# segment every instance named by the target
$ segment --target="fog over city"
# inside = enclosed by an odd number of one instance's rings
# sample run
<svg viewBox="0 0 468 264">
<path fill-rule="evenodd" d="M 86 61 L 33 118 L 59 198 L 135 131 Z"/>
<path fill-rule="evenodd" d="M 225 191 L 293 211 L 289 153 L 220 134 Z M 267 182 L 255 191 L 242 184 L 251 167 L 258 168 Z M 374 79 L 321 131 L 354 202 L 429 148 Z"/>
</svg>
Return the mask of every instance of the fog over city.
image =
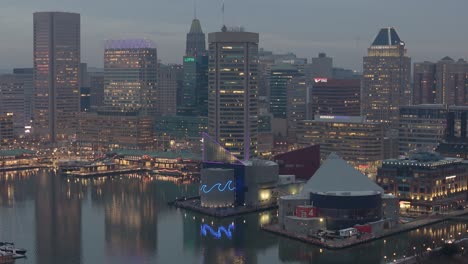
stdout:
<svg viewBox="0 0 468 264">
<path fill-rule="evenodd" d="M 310 58 L 323 51 L 333 58 L 336 65 L 362 71 L 362 56 L 381 27 L 392 26 L 397 29 L 402 40 L 406 42 L 406 47 L 413 62 L 428 60 L 436 61 L 447 55 L 455 59 L 462 57 L 468 58 L 466 47 L 468 36 L 462 30 L 468 19 L 465 13 L 468 7 L 468 1 L 464 0 L 437 1 L 433 0 L 402 0 L 386 1 L 364 0 L 319 0 L 315 1 L 303 0 L 225 0 L 225 21 L 227 25 L 242 25 L 249 31 L 260 33 L 260 47 L 279 53 L 294 52 L 300 57 Z M 0 69 L 32 66 L 32 13 L 39 11 L 67 11 L 81 14 L 82 53 L 81 60 L 92 66 L 103 67 L 104 39 L 134 36 L 150 38 L 157 43 L 159 58 L 165 63 L 181 63 L 185 45 L 185 36 L 194 14 L 194 0 L 140 0 L 136 1 L 120 0 L 20 0 L 2 0 L 0 14 L 2 40 L 0 44 Z M 222 16 L 221 12 L 222 0 L 197 0 L 197 16 L 200 20 L 205 33 L 219 31 L 222 23 Z"/>
</svg>

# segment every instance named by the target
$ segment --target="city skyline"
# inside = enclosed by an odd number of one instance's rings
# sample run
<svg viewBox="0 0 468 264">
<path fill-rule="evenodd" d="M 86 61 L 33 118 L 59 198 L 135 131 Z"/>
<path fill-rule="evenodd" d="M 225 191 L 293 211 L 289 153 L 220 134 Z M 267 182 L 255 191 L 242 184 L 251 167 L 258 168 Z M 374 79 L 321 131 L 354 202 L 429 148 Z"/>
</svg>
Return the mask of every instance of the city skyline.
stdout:
<svg viewBox="0 0 468 264">
<path fill-rule="evenodd" d="M 437 61 L 447 55 L 455 59 L 468 57 L 463 44 L 467 39 L 456 31 L 461 21 L 463 6 L 468 7 L 467 1 L 454 0 L 458 4 L 450 5 L 434 1 L 427 10 L 421 9 L 422 1 L 398 1 L 389 5 L 362 0 L 352 2 L 338 1 L 322 3 L 310 3 L 303 1 L 295 1 L 291 3 L 276 1 L 264 2 L 260 0 L 250 4 L 246 13 L 241 11 L 247 0 L 225 2 L 225 24 L 230 25 L 242 25 L 249 31 L 261 33 L 260 47 L 279 53 L 294 52 L 300 57 L 310 58 L 319 52 L 325 52 L 335 60 L 336 65 L 362 71 L 362 58 L 378 27 L 394 26 L 409 48 L 409 55 L 413 62 L 426 61 Z M 68 1 L 58 3 L 52 0 L 38 2 L 30 1 L 4 1 L 0 19 L 5 26 L 0 27 L 0 34 L 8 37 L 0 46 L 1 62 L 0 69 L 30 66 L 32 61 L 31 30 L 33 12 L 57 10 L 74 12 L 82 14 L 82 61 L 93 67 L 102 67 L 103 62 L 104 44 L 105 39 L 132 37 L 146 37 L 156 42 L 164 63 L 181 63 L 185 48 L 185 35 L 193 18 L 193 1 L 189 0 L 175 2 L 142 0 L 138 6 L 129 8 L 125 1 L 115 0 L 112 6 L 103 1 L 93 5 L 93 9 L 85 7 L 90 1 L 86 0 L 76 3 Z M 217 32 L 222 25 L 221 0 L 206 0 L 197 4 L 197 16 L 206 32 Z M 277 16 L 260 15 L 266 11 Z M 340 10 L 346 10 L 346 14 L 342 14 Z M 286 21 L 280 17 L 289 17 Z M 17 49 L 11 50 L 12 45 Z"/>
</svg>

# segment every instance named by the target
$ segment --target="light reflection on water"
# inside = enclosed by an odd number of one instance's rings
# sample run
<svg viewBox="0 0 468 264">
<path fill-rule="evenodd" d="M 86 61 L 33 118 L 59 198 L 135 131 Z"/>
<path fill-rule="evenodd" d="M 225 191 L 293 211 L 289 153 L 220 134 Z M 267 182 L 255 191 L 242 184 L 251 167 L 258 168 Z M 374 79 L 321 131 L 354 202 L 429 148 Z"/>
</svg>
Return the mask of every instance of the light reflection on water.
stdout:
<svg viewBox="0 0 468 264">
<path fill-rule="evenodd" d="M 466 222 L 445 222 L 356 247 L 338 251 L 325 250 L 271 234 L 260 230 L 260 226 L 268 223 L 276 217 L 276 211 L 265 212 L 222 219 L 218 219 L 171 207 L 166 203 L 177 197 L 197 195 L 198 189 L 195 184 L 178 184 L 173 181 L 162 181 L 148 175 L 133 175 L 83 180 L 64 179 L 44 171 L 0 172 L 0 241 L 15 241 L 17 245 L 28 249 L 28 259 L 16 263 L 38 263 L 43 264 L 70 263 L 255 263 L 381 263 L 418 252 L 429 247 L 433 248 L 443 243 L 442 239 L 468 237 L 468 227 Z M 205 224 L 211 226 L 215 235 L 221 226 L 231 233 L 220 231 L 220 236 L 203 235 L 200 228 Z"/>
</svg>

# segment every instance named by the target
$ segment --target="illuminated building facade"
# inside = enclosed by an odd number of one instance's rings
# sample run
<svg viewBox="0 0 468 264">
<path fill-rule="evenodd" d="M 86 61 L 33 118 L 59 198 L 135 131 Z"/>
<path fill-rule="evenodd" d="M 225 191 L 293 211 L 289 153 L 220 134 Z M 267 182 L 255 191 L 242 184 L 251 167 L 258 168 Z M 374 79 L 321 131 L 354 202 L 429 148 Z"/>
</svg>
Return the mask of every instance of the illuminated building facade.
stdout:
<svg viewBox="0 0 468 264">
<path fill-rule="evenodd" d="M 221 32 L 209 33 L 209 78 L 208 101 L 208 133 L 225 148 L 240 159 L 247 160 L 257 154 L 257 140 L 258 118 L 257 99 L 258 93 L 257 80 L 258 50 L 259 34 L 239 31 L 225 31 Z"/>
<path fill-rule="evenodd" d="M 413 105 L 426 104 L 436 104 L 437 100 L 436 99 L 437 90 L 436 81 L 436 65 L 433 63 L 428 61 L 420 63 L 414 63 L 413 68 L 413 98 L 412 103 Z"/>
<path fill-rule="evenodd" d="M 122 40 L 110 40 L 106 41 L 104 57 L 104 105 L 109 108 L 124 112 L 127 111 L 142 111 L 148 114 L 157 114 L 157 105 L 159 98 L 157 98 L 157 51 L 154 45 L 150 40 L 144 39 L 124 39 Z"/>
<path fill-rule="evenodd" d="M 398 109 L 400 105 L 409 105 L 411 97 L 410 90 L 410 82 L 411 60 L 406 54 L 405 43 L 401 41 L 394 28 L 383 28 L 379 32 L 372 44 L 368 50 L 368 55 L 363 58 L 363 74 L 361 96 L 361 115 L 366 116 L 369 121 L 387 123 L 393 127 L 397 126 L 398 118 L 399 114 Z"/>
<path fill-rule="evenodd" d="M 312 84 L 310 104 L 312 115 L 327 115 L 350 116 L 360 116 L 360 107 L 361 81 L 357 79 L 349 79 L 343 80 L 323 78 L 314 78 Z"/>
<path fill-rule="evenodd" d="M 435 104 L 456 105 L 460 106 L 464 105 L 468 105 L 468 94 L 466 91 L 468 87 L 468 64 L 465 60 L 461 59 L 455 62 L 451 57 L 445 57 L 435 63 L 431 62 L 415 63 L 414 66 L 414 85 L 413 104 Z"/>
<path fill-rule="evenodd" d="M 159 141 L 164 141 L 166 142 L 172 140 L 183 142 L 188 142 L 199 143 L 201 136 L 202 132 L 207 132 L 208 121 L 206 117 L 178 116 L 169 116 L 167 117 L 157 117 L 155 121 L 155 128 L 154 130 L 156 139 Z"/>
<path fill-rule="evenodd" d="M 0 114 L 0 143 L 7 143 L 13 141 L 14 137 L 14 135 L 13 114 L 11 113 Z"/>
<path fill-rule="evenodd" d="M 399 127 L 399 154 L 406 155 L 412 151 L 417 150 L 433 151 L 443 138 L 446 125 L 446 119 L 448 111 L 446 106 L 433 104 L 427 104 L 423 105 L 403 106 L 400 108 Z"/>
<path fill-rule="evenodd" d="M 298 122 L 298 145 L 306 147 L 315 144 L 320 145 L 320 154 L 323 159 L 333 152 L 335 152 L 341 156 L 354 166 L 366 173 L 374 173 L 379 163 L 384 157 L 384 132 L 381 124 L 377 123 L 367 122 L 364 117 L 332 116 L 319 116 L 312 120 L 306 120 Z"/>
<path fill-rule="evenodd" d="M 453 209 L 465 204 L 467 197 L 468 168 L 462 159 L 454 158 L 445 158 L 436 153 L 424 152 L 419 152 L 400 159 L 392 159 L 384 160 L 380 169 L 378 169 L 377 182 L 387 193 L 391 193 L 408 203 L 403 203 L 403 208 L 412 211 L 427 213 L 442 211 Z"/>
<path fill-rule="evenodd" d="M 274 118 L 287 118 L 287 107 L 288 99 L 287 95 L 288 91 L 288 84 L 295 76 L 300 75 L 296 67 L 290 64 L 281 64 L 272 66 L 270 74 L 269 83 L 270 93 L 269 91 L 270 105 L 270 111 L 273 115 Z"/>
<path fill-rule="evenodd" d="M 29 124 L 30 119 L 27 118 L 29 107 L 30 106 L 26 106 L 24 83 L 16 75 L 12 74 L 5 75 L 0 75 L 0 115 L 11 115 L 13 122 L 14 132 L 15 136 L 23 136 L 25 131 L 25 126 Z"/>
<path fill-rule="evenodd" d="M 449 57 L 445 57 L 436 63 L 436 72 L 435 77 L 437 94 L 436 92 L 436 103 L 439 103 L 449 105 L 468 105 L 468 92 L 466 91 L 468 88 L 468 64 L 465 60 L 461 59 L 455 62 L 454 60 Z"/>
<path fill-rule="evenodd" d="M 24 92 L 25 110 L 25 120 L 26 122 L 27 120 L 29 127 L 31 122 L 33 115 L 34 85 L 33 84 L 33 72 L 34 72 L 33 68 L 14 68 L 13 70 L 13 74 L 17 80 L 18 80 L 22 83 Z"/>
<path fill-rule="evenodd" d="M 34 119 L 33 130 L 36 136 L 42 139 L 53 142 L 57 140 L 65 139 L 76 133 L 77 125 L 77 115 L 80 109 L 79 75 L 80 67 L 80 15 L 75 13 L 53 12 L 38 12 L 33 15 L 34 25 L 34 86 L 35 90 L 34 103 Z"/>
<path fill-rule="evenodd" d="M 104 111 L 88 113 L 81 113 L 79 120 L 80 129 L 78 135 L 78 142 L 84 146 L 94 147 L 93 149 L 123 148 L 138 149 L 149 149 L 153 147 L 153 122 L 152 118 L 139 112 L 118 112 L 112 111 L 108 112 Z"/>
</svg>

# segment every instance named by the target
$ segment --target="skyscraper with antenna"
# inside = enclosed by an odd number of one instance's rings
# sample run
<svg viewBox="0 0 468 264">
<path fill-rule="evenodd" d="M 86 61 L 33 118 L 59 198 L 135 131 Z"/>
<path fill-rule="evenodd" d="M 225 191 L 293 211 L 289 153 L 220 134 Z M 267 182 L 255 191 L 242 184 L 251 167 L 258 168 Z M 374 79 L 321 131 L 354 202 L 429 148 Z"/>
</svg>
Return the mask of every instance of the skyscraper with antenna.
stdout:
<svg viewBox="0 0 468 264">
<path fill-rule="evenodd" d="M 182 92 L 179 96 L 177 110 L 178 115 L 189 116 L 207 116 L 208 78 L 208 58 L 206 50 L 205 34 L 203 32 L 200 22 L 197 18 L 196 0 L 194 2 L 194 17 L 186 41 L 186 53 L 183 59 L 183 67 L 184 71 Z"/>
<path fill-rule="evenodd" d="M 191 25 L 189 33 L 187 33 L 186 44 L 186 55 L 189 56 L 194 56 L 206 53 L 206 47 L 205 34 L 203 33 L 200 21 L 197 17 L 196 0 L 194 3 L 194 18 Z"/>
</svg>

